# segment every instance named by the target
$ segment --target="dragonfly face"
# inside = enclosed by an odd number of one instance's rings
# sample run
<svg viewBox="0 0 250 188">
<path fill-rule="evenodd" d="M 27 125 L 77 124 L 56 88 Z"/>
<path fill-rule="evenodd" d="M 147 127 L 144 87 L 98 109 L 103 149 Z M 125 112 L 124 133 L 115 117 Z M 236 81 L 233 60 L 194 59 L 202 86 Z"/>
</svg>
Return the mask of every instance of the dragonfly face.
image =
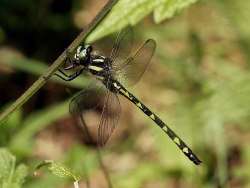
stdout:
<svg viewBox="0 0 250 188">
<path fill-rule="evenodd" d="M 75 61 L 80 63 L 80 65 L 85 66 L 89 64 L 89 58 L 92 51 L 92 46 L 88 45 L 84 46 L 83 48 L 83 46 L 79 46 L 77 49 L 76 54 L 75 52 L 74 59 Z"/>
</svg>

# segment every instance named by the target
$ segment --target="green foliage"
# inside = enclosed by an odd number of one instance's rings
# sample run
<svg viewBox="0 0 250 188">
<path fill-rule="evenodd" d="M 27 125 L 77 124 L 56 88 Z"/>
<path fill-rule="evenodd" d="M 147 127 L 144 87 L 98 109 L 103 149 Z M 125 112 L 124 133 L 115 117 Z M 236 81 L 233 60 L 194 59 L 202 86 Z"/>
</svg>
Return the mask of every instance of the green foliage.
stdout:
<svg viewBox="0 0 250 188">
<path fill-rule="evenodd" d="M 86 42 L 90 43 L 116 31 L 118 31 L 127 26 L 130 25 L 134 26 L 146 16 L 153 12 L 154 12 L 154 19 L 156 23 L 159 23 L 166 19 L 174 16 L 178 12 L 184 8 L 197 1 L 198 0 L 154 0 L 156 1 L 148 0 L 136 0 L 138 1 L 130 0 L 120 0 L 115 6 L 110 13 L 104 20 L 87 38 Z"/>
<path fill-rule="evenodd" d="M 18 164 L 20 165 L 16 166 L 16 158 L 7 150 L 3 148 L 0 148 L 0 187 L 3 188 L 20 188 L 24 182 L 28 172 L 27 166 L 23 164 Z"/>
<path fill-rule="evenodd" d="M 36 112 L 27 117 L 23 123 L 22 121 L 22 128 L 16 133 L 11 141 L 9 147 L 21 156 L 26 155 L 32 151 L 33 145 L 32 138 L 33 140 L 34 135 L 54 121 L 58 119 L 67 115 L 68 113 L 68 101 L 55 105 L 41 111 Z"/>
<path fill-rule="evenodd" d="M 161 0 L 161 2 L 156 8 L 154 11 L 154 19 L 156 23 L 159 23 L 166 19 L 168 19 L 172 17 L 177 13 L 178 13 L 183 9 L 198 1 L 199 0 Z"/>
<path fill-rule="evenodd" d="M 200 105 L 209 109 L 204 109 L 204 118 L 207 118 L 206 122 L 210 119 L 214 117 L 214 114 L 219 114 L 220 119 L 224 122 L 221 123 L 242 123 L 250 117 L 248 112 L 250 111 L 250 100 L 248 96 L 250 92 L 250 86 L 247 84 L 250 80 L 250 76 L 249 72 L 239 69 L 238 67 L 227 64 L 222 61 L 216 66 L 216 70 L 213 71 L 221 76 L 218 78 L 211 75 L 208 82 L 204 82 L 204 90 L 213 95 L 208 99 L 204 100 L 204 103 L 200 104 Z M 236 99 L 238 100 L 231 100 Z"/>
<path fill-rule="evenodd" d="M 240 0 L 236 1 L 232 0 L 224 0 L 222 1 L 215 1 L 215 3 L 219 5 L 220 10 L 224 12 L 228 19 L 230 24 L 235 32 L 237 33 L 238 37 L 239 44 L 241 45 L 243 51 L 244 51 L 248 61 L 248 64 L 250 64 L 250 57 L 249 53 L 250 49 L 250 28 L 249 24 L 245 24 L 248 22 L 250 14 L 250 2 L 248 1 Z"/>
<path fill-rule="evenodd" d="M 159 180 L 163 178 L 164 174 L 165 173 L 163 168 L 162 168 L 157 164 L 147 163 L 143 163 L 143 162 L 135 169 L 131 169 L 130 171 L 127 175 L 125 174 L 117 174 L 114 179 L 118 182 L 117 185 L 117 187 L 123 188 L 130 187 L 140 187 L 145 180 L 146 178 L 148 181 L 153 180 Z"/>
<path fill-rule="evenodd" d="M 71 178 L 75 181 L 79 181 L 80 179 L 80 177 L 74 173 L 69 169 L 63 165 L 51 160 L 46 160 L 39 164 L 36 168 L 36 170 L 38 170 L 43 167 L 47 167 L 51 173 L 55 175 L 56 176 L 63 178 Z"/>
<path fill-rule="evenodd" d="M 250 14 L 250 2 L 248 1 L 240 0 L 236 1 L 232 0 L 221 0 L 223 1 L 219 1 L 215 2 L 218 3 L 229 18 L 230 22 L 236 27 L 234 29 L 239 32 L 239 36 L 243 37 L 247 37 L 249 40 L 250 27 L 246 22 L 248 21 Z"/>
<path fill-rule="evenodd" d="M 0 133 L 1 131 L 0 138 L 0 146 L 7 146 L 5 145 L 9 142 L 8 141 L 12 136 L 13 132 L 15 132 L 20 124 L 20 122 L 22 118 L 22 114 L 21 110 L 18 110 L 11 114 L 11 115 L 4 124 L 4 126 L 0 126 Z"/>
</svg>

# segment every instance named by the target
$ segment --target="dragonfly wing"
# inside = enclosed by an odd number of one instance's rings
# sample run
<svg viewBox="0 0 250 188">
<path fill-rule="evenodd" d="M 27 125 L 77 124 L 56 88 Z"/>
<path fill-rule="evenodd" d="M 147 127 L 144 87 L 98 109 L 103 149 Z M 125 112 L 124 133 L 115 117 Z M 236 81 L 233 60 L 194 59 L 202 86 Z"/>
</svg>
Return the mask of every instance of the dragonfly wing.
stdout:
<svg viewBox="0 0 250 188">
<path fill-rule="evenodd" d="M 131 27 L 127 27 L 123 29 L 117 34 L 116 39 L 113 46 L 111 51 L 110 56 L 109 56 L 113 63 L 112 66 L 115 69 L 121 65 L 118 65 L 122 62 L 123 62 L 130 56 L 132 49 L 134 41 L 133 35 L 133 31 Z"/>
<path fill-rule="evenodd" d="M 98 144 L 101 146 L 105 145 L 108 140 L 115 129 L 118 123 L 118 122 L 120 115 L 121 109 L 119 99 L 116 93 L 115 93 L 108 91 L 107 92 L 101 116 L 101 120 L 98 129 Z"/>
<path fill-rule="evenodd" d="M 77 124 L 82 126 L 80 126 L 80 127 L 83 133 L 84 138 L 86 143 L 93 144 L 91 145 L 96 145 L 96 143 L 91 133 L 89 125 L 87 125 L 87 123 L 84 118 L 84 114 L 86 111 L 93 110 L 99 112 L 99 116 L 101 117 L 101 112 L 103 111 L 105 95 L 106 93 L 100 88 L 95 88 L 92 86 L 88 88 L 83 90 L 73 97 L 70 103 L 69 108 L 70 112 L 74 117 L 74 119 L 81 122 Z M 103 172 L 109 187 L 112 187 L 112 184 L 109 175 L 108 171 L 105 166 L 103 162 L 101 152 L 97 146 L 97 158 L 101 166 L 101 168 Z M 87 187 L 90 187 L 89 182 L 87 171 L 87 166 L 83 165 L 84 170 L 87 181 L 86 184 Z M 98 122 L 97 126 L 100 123 Z"/>
<path fill-rule="evenodd" d="M 156 48 L 156 44 L 155 40 L 151 39 L 147 39 L 143 44 L 134 54 L 129 57 L 128 57 L 126 61 L 124 61 L 123 65 L 119 67 L 117 71 L 117 75 L 120 75 L 121 77 L 118 76 L 117 80 L 121 80 L 121 82 L 125 82 L 127 86 L 132 86 L 136 84 L 140 79 L 146 70 L 149 65 L 154 54 Z"/>
<path fill-rule="evenodd" d="M 85 121 L 87 112 L 94 112 L 95 115 L 100 117 L 100 115 L 102 111 L 104 98 L 105 98 L 103 90 L 92 87 L 88 87 L 88 88 L 83 90 L 77 94 L 72 98 L 69 106 L 69 110 L 72 115 L 74 118 L 76 125 L 78 125 L 81 129 L 83 133 L 83 137 L 84 141 L 88 144 L 94 145 L 96 142 L 94 138 L 95 135 L 90 133 L 93 133 L 93 129 L 92 124 L 93 126 L 94 122 Z M 99 121 L 95 124 L 98 125 Z M 91 118 L 89 119 L 93 119 L 95 118 Z"/>
</svg>

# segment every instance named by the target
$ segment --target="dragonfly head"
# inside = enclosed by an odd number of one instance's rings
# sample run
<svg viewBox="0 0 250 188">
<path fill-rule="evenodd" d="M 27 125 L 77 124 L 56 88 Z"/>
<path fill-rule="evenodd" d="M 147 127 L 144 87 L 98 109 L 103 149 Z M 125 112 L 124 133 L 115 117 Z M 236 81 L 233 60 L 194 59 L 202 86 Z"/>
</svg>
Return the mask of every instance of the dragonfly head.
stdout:
<svg viewBox="0 0 250 188">
<path fill-rule="evenodd" d="M 84 63 L 82 64 L 86 63 L 86 62 L 89 58 L 92 51 L 92 46 L 90 45 L 86 45 L 83 47 L 84 46 L 80 46 L 78 47 L 74 58 L 79 61 L 81 62 L 79 63 Z"/>
</svg>

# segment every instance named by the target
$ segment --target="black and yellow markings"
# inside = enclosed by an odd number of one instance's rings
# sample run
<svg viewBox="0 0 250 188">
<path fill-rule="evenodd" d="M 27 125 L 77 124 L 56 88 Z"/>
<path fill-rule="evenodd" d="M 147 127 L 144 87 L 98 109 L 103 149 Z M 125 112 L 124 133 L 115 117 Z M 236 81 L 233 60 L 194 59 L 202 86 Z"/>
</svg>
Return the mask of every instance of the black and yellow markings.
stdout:
<svg viewBox="0 0 250 188">
<path fill-rule="evenodd" d="M 176 137 L 172 140 L 178 145 L 180 145 L 180 139 L 177 137 Z"/>
<path fill-rule="evenodd" d="M 114 80 L 113 85 L 117 90 L 118 90 L 120 94 L 124 96 L 133 103 L 140 109 L 150 118 L 161 128 L 180 149 L 187 157 L 197 165 L 201 163 L 201 161 L 195 156 L 190 148 L 173 132 L 161 119 L 150 110 L 134 96 L 123 87 L 119 82 L 115 81 Z"/>
<path fill-rule="evenodd" d="M 93 60 L 93 62 L 97 62 L 101 63 L 105 61 L 104 60 L 103 58 L 97 58 Z"/>
<path fill-rule="evenodd" d="M 120 88 L 119 91 L 120 92 L 126 97 L 133 102 L 135 101 L 133 101 L 134 97 L 132 97 L 132 96 L 129 92 L 122 88 Z"/>
<path fill-rule="evenodd" d="M 104 84 L 106 88 L 115 94 L 120 94 L 136 105 L 142 112 L 155 122 L 155 124 L 161 128 L 168 136 L 179 148 L 188 158 L 196 164 L 200 164 L 201 162 L 187 145 L 172 131 L 170 127 L 166 124 L 155 114 L 147 107 L 142 103 L 131 93 L 124 87 L 120 83 L 119 81 L 114 78 L 117 70 L 113 70 L 112 63 L 114 59 L 110 59 L 113 57 L 106 57 L 99 55 L 91 54 L 90 46 L 83 47 L 83 49 L 80 45 L 77 49 L 77 53 L 75 53 L 73 62 L 79 62 L 79 66 L 85 66 L 79 71 L 88 71 Z M 148 47 L 148 50 L 151 50 L 152 55 L 153 55 L 155 47 L 155 42 L 152 40 L 148 40 L 143 47 Z M 78 75 L 73 74 L 72 77 L 74 80 Z M 135 56 L 133 56 L 129 59 L 138 58 Z M 75 68 L 74 64 L 68 67 Z M 142 52 L 140 47 L 138 52 Z M 150 46 L 145 45 L 150 43 Z M 68 70 L 72 68 L 70 68 L 64 69 Z M 153 56 L 148 56 L 151 58 Z"/>
<path fill-rule="evenodd" d="M 186 147 L 185 146 L 182 150 L 183 152 L 188 154 L 189 153 L 189 149 Z"/>
<path fill-rule="evenodd" d="M 163 126 L 162 128 L 167 134 L 168 132 L 168 128 L 165 126 Z"/>
<path fill-rule="evenodd" d="M 118 85 L 115 81 L 113 84 L 113 85 L 118 91 L 121 87 L 122 86 Z"/>
<path fill-rule="evenodd" d="M 137 106 L 141 109 L 143 109 L 143 108 L 140 102 L 136 103 L 136 105 Z"/>
<path fill-rule="evenodd" d="M 155 120 L 155 115 L 152 113 L 149 117 L 153 120 Z"/>
<path fill-rule="evenodd" d="M 89 65 L 89 67 L 88 68 L 95 71 L 99 72 L 103 70 L 103 68 L 99 66 Z"/>
</svg>

